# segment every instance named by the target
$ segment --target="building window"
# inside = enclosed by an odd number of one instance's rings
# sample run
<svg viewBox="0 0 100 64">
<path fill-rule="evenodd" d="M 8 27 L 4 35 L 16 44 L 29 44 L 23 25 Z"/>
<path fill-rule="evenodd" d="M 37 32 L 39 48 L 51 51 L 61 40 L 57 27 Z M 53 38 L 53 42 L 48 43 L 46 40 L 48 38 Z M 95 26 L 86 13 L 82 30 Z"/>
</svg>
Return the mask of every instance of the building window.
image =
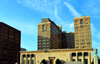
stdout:
<svg viewBox="0 0 100 64">
<path fill-rule="evenodd" d="M 41 31 L 38 32 L 41 33 Z"/>
<path fill-rule="evenodd" d="M 41 45 L 41 43 L 38 44 Z"/>
<path fill-rule="evenodd" d="M 80 38 L 85 38 L 85 36 L 80 36 Z"/>
<path fill-rule="evenodd" d="M 48 42 L 50 39 L 47 39 Z"/>
<path fill-rule="evenodd" d="M 89 31 L 89 29 L 86 29 L 86 31 Z"/>
<path fill-rule="evenodd" d="M 40 39 L 41 39 L 41 37 L 37 37 Z"/>
<path fill-rule="evenodd" d="M 49 35 L 49 33 L 46 34 Z"/>
<path fill-rule="evenodd" d="M 86 34 L 89 34 L 91 32 L 86 32 Z"/>
<path fill-rule="evenodd" d="M 72 53 L 72 56 L 76 56 L 76 53 Z"/>
<path fill-rule="evenodd" d="M 75 30 L 75 32 L 78 32 L 78 30 Z"/>
<path fill-rule="evenodd" d="M 45 39 L 43 39 L 42 42 L 47 40 Z"/>
<path fill-rule="evenodd" d="M 42 45 L 42 47 L 46 47 L 46 45 Z"/>
<path fill-rule="evenodd" d="M 81 43 L 81 45 L 85 45 L 85 43 Z"/>
<path fill-rule="evenodd" d="M 46 34 L 41 34 L 44 36 Z"/>
<path fill-rule="evenodd" d="M 82 60 L 80 59 L 77 60 L 80 62 L 82 62 Z"/>
<path fill-rule="evenodd" d="M 90 48 L 90 46 L 87 46 L 87 48 Z"/>
<path fill-rule="evenodd" d="M 87 45 L 91 44 L 89 43 L 91 42 L 87 42 Z"/>
<path fill-rule="evenodd" d="M 78 25 L 77 22 L 76 25 Z"/>
<path fill-rule="evenodd" d="M 80 22 L 80 24 L 83 24 L 83 19 L 81 19 Z"/>
<path fill-rule="evenodd" d="M 46 31 L 49 32 L 49 30 Z"/>
<path fill-rule="evenodd" d="M 41 40 L 38 41 L 41 42 Z"/>
<path fill-rule="evenodd" d="M 32 58 L 31 64 L 34 64 L 34 60 Z"/>
<path fill-rule="evenodd" d="M 42 29 L 45 29 L 45 25 L 44 26 L 43 24 Z"/>
<path fill-rule="evenodd" d="M 84 35 L 85 33 L 86 32 L 82 32 L 81 34 L 80 32 L 80 35 Z"/>
<path fill-rule="evenodd" d="M 79 43 L 76 43 L 76 45 L 79 45 Z"/>
<path fill-rule="evenodd" d="M 26 62 L 29 64 L 29 60 Z"/>
<path fill-rule="evenodd" d="M 38 35 L 41 36 L 41 34 Z"/>
<path fill-rule="evenodd" d="M 79 51 L 78 56 L 82 56 L 82 53 L 80 52 Z"/>
<path fill-rule="evenodd" d="M 86 25 L 87 29 L 89 26 L 90 25 Z"/>
<path fill-rule="evenodd" d="M 82 42 L 86 40 L 84 39 L 79 40 L 82 41 Z"/>
<path fill-rule="evenodd" d="M 75 27 L 75 29 L 78 29 L 78 27 Z"/>
<path fill-rule="evenodd" d="M 49 29 L 49 27 L 46 28 Z"/>
<path fill-rule="evenodd" d="M 76 46 L 76 48 L 79 48 L 79 46 Z"/>
<path fill-rule="evenodd" d="M 23 60 L 23 64 L 26 64 L 25 60 Z"/>
<path fill-rule="evenodd" d="M 47 42 L 48 45 L 50 42 Z"/>
<path fill-rule="evenodd" d="M 88 52 L 84 52 L 84 56 L 88 56 Z"/>
<path fill-rule="evenodd" d="M 80 31 L 86 31 L 84 29 L 80 29 Z"/>
<path fill-rule="evenodd" d="M 75 61 L 75 59 L 72 59 L 72 61 Z"/>
<path fill-rule="evenodd" d="M 76 33 L 76 35 L 79 35 L 79 33 Z"/>
<path fill-rule="evenodd" d="M 88 38 L 90 38 L 90 35 L 87 35 L 89 36 L 85 36 Z"/>
<path fill-rule="evenodd" d="M 85 59 L 85 64 L 88 64 L 88 59 Z"/>
<path fill-rule="evenodd" d="M 76 21 L 77 23 L 77 20 Z"/>
<path fill-rule="evenodd" d="M 79 40 L 76 40 L 76 42 L 79 42 Z"/>
<path fill-rule="evenodd" d="M 87 41 L 90 41 L 90 39 L 87 39 Z"/>
<path fill-rule="evenodd" d="M 50 45 L 47 45 L 47 47 L 50 47 Z"/>
<path fill-rule="evenodd" d="M 38 47 L 41 48 L 41 45 Z"/>
<path fill-rule="evenodd" d="M 88 24 L 88 22 L 85 23 Z"/>
<path fill-rule="evenodd" d="M 42 44 L 46 44 L 46 42 L 42 42 Z"/>
<path fill-rule="evenodd" d="M 84 26 L 80 26 L 80 28 L 84 28 Z"/>
<path fill-rule="evenodd" d="M 80 38 L 78 37 L 80 36 L 76 36 L 76 39 Z"/>
</svg>

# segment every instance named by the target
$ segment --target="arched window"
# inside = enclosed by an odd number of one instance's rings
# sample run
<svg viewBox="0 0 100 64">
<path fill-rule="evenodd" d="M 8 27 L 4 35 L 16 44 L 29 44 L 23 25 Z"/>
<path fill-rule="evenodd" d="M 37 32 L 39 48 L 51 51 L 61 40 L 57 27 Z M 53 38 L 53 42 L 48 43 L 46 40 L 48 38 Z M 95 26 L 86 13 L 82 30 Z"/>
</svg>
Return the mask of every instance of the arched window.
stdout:
<svg viewBox="0 0 100 64">
<path fill-rule="evenodd" d="M 40 64 L 46 64 L 48 63 L 44 60 L 46 59 L 43 59 Z"/>
<path fill-rule="evenodd" d="M 58 58 L 56 61 L 56 64 L 61 64 L 61 62 Z"/>
<path fill-rule="evenodd" d="M 72 53 L 72 56 L 76 56 L 76 53 Z"/>
<path fill-rule="evenodd" d="M 45 29 L 45 25 L 43 25 L 42 28 Z"/>
<path fill-rule="evenodd" d="M 28 55 L 27 53 L 27 57 L 30 57 L 29 53 Z"/>
<path fill-rule="evenodd" d="M 80 52 L 79 51 L 78 56 L 82 56 L 82 53 Z"/>
<path fill-rule="evenodd" d="M 80 22 L 80 24 L 83 24 L 83 19 L 81 19 Z"/>
</svg>

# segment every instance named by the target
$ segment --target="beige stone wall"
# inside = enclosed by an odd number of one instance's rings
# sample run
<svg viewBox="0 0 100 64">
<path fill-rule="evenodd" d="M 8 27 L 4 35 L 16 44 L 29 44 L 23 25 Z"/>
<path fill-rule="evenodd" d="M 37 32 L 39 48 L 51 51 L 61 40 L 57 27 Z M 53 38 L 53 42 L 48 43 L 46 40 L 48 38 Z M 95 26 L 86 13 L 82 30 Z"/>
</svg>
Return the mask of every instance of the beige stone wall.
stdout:
<svg viewBox="0 0 100 64">
<path fill-rule="evenodd" d="M 31 59 L 34 59 L 34 64 L 40 64 L 43 59 L 45 59 L 46 60 L 48 64 L 50 63 L 49 56 L 52 60 L 53 58 L 53 64 L 55 64 L 56 60 L 59 59 L 62 63 L 65 62 L 69 62 L 73 60 L 71 59 L 75 59 L 77 63 L 78 59 L 82 59 L 82 63 L 84 63 L 86 58 L 87 60 L 88 58 L 88 64 L 90 64 L 93 60 L 92 61 L 93 57 L 92 58 L 93 54 L 92 56 L 92 50 L 82 50 L 81 54 L 82 52 L 82 56 L 78 56 L 78 54 L 80 51 L 79 50 L 73 51 L 66 50 L 56 51 L 58 50 L 54 51 L 51 51 L 53 50 L 47 52 L 43 51 L 34 51 L 36 52 L 32 51 L 21 52 L 20 57 L 20 63 L 22 64 L 23 63 L 23 59 L 26 60 L 30 59 L 28 60 L 30 60 L 30 64 L 31 64 Z M 22 55 L 24 55 L 25 53 L 25 55 L 30 54 L 30 55 L 32 54 L 36 55 L 32 58 L 33 57 L 27 57 L 23 58 Z M 83 56 L 84 52 L 88 52 L 88 56 L 84 56 L 84 54 Z M 72 53 L 77 53 L 75 57 L 72 57 Z M 27 60 L 26 63 L 27 64 Z"/>
</svg>

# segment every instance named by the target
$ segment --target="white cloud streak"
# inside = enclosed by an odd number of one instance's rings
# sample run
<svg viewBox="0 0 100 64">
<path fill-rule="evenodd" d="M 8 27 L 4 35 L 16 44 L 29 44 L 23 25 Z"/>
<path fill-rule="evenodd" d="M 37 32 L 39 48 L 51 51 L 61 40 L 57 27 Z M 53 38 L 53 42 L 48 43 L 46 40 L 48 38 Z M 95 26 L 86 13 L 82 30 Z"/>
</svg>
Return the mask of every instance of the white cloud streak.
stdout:
<svg viewBox="0 0 100 64">
<path fill-rule="evenodd" d="M 73 16 L 77 17 L 81 16 L 81 14 L 77 12 L 74 8 L 70 3 L 64 2 L 64 3 L 69 10 Z"/>
<path fill-rule="evenodd" d="M 94 27 L 93 23 L 91 23 L 91 31 L 93 35 L 99 39 L 100 39 L 100 34 L 98 30 Z"/>
<path fill-rule="evenodd" d="M 38 11 L 45 12 L 50 14 L 54 14 L 54 10 L 55 6 L 57 6 L 60 2 L 62 0 L 56 0 L 58 1 L 54 0 L 53 1 L 51 0 L 17 0 L 17 2 L 22 4 L 28 7 Z"/>
</svg>

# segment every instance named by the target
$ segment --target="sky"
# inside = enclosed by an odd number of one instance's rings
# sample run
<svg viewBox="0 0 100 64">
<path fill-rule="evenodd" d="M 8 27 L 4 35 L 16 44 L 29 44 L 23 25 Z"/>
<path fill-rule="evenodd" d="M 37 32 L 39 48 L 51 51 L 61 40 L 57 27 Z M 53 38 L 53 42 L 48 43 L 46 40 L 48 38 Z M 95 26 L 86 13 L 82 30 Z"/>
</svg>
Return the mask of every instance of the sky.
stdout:
<svg viewBox="0 0 100 64">
<path fill-rule="evenodd" d="M 74 32 L 74 19 L 75 17 L 86 16 L 90 15 L 91 25 L 92 44 L 92 46 L 95 50 L 96 47 L 98 50 L 98 54 L 100 57 L 100 0 L 95 0 L 97 1 L 93 0 L 0 0 L 0 22 L 3 22 L 21 31 L 21 47 L 27 49 L 27 51 L 32 51 L 37 50 L 37 34 L 38 30 L 37 29 L 38 23 L 41 23 L 41 19 L 48 18 L 49 18 L 53 21 L 54 21 L 56 25 L 62 25 L 62 31 L 66 31 L 67 33 L 72 32 Z"/>
</svg>

